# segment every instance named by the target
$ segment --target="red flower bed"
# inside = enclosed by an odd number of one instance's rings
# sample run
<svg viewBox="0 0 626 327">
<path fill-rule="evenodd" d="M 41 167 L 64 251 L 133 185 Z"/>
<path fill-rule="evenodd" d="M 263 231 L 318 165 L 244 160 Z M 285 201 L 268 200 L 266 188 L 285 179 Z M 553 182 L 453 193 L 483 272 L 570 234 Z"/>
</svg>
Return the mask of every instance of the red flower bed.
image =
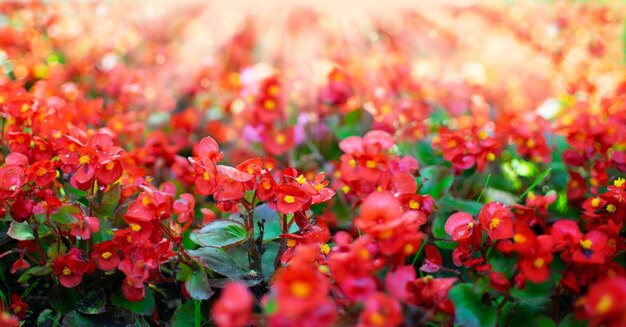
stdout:
<svg viewBox="0 0 626 327">
<path fill-rule="evenodd" d="M 624 29 L 624 5 L 575 2 L 513 4 L 509 6 L 436 6 L 431 18 L 421 9 L 350 15 L 342 10 L 294 8 L 244 14 L 214 22 L 215 31 L 200 30 L 204 12 L 218 18 L 217 11 L 176 5 L 156 12 L 157 20 L 128 16 L 139 5 L 100 3 L 73 4 L 8 1 L 0 5 L 0 326 L 277 326 L 581 326 L 626 326 L 626 272 L 624 226 L 626 219 L 626 47 L 618 38 Z M 215 49 L 207 54 L 194 42 L 199 34 Z M 284 14 L 280 32 L 272 31 L 269 21 Z"/>
</svg>

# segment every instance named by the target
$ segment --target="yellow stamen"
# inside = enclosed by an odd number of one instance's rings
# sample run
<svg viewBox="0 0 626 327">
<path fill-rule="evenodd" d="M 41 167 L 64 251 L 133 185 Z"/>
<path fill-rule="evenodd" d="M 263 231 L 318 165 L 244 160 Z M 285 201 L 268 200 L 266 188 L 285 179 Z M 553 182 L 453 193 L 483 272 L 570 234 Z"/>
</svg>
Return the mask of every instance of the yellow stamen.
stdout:
<svg viewBox="0 0 626 327">
<path fill-rule="evenodd" d="M 44 167 L 42 166 L 38 168 L 36 172 L 36 175 L 40 177 L 46 174 L 47 173 L 47 169 Z"/>
<path fill-rule="evenodd" d="M 82 165 L 90 163 L 90 157 L 87 155 L 82 155 L 79 159 L 79 163 Z"/>
<path fill-rule="evenodd" d="M 580 245 L 585 249 L 591 249 L 592 245 L 593 244 L 591 240 L 587 239 L 588 240 L 582 240 L 580 241 Z"/>
<path fill-rule="evenodd" d="M 307 181 L 305 177 L 302 175 L 301 175 L 297 177 L 296 180 L 299 184 L 303 184 Z"/>
<path fill-rule="evenodd" d="M 536 268 L 540 268 L 544 266 L 545 262 L 546 261 L 542 258 L 538 258 L 534 260 L 533 264 Z"/>
<path fill-rule="evenodd" d="M 591 200 L 591 206 L 595 208 L 597 208 L 600 204 L 600 198 L 596 197 Z"/>
<path fill-rule="evenodd" d="M 372 324 L 378 326 L 383 326 L 385 322 L 385 319 L 383 315 L 378 312 L 374 312 L 369 316 L 369 320 L 371 323 Z"/>
<path fill-rule="evenodd" d="M 377 165 L 375 161 L 371 160 L 369 160 L 366 162 L 366 166 L 371 169 L 377 168 L 376 167 Z"/>
<path fill-rule="evenodd" d="M 498 217 L 494 218 L 493 218 L 491 222 L 489 224 L 489 229 L 494 229 L 498 227 L 501 221 Z"/>
<path fill-rule="evenodd" d="M 294 197 L 290 195 L 286 195 L 283 199 L 286 203 L 290 204 L 295 202 L 295 197 Z"/>
<path fill-rule="evenodd" d="M 65 275 L 68 276 L 72 274 L 72 272 L 70 268 L 66 266 L 63 270 L 62 272 L 64 276 Z"/>
<path fill-rule="evenodd" d="M 496 159 L 496 155 L 492 152 L 489 152 L 486 157 L 488 161 L 494 161 Z"/>
<path fill-rule="evenodd" d="M 349 164 L 353 169 L 356 165 L 356 161 L 354 159 L 350 159 L 348 163 L 349 163 Z"/>
<path fill-rule="evenodd" d="M 115 166 L 115 162 L 111 161 L 112 162 L 107 163 L 105 167 L 107 171 L 108 169 L 109 171 L 113 169 Z"/>
<path fill-rule="evenodd" d="M 626 182 L 626 180 L 623 178 L 619 178 L 613 182 L 614 186 L 618 187 L 622 187 Z"/>
<path fill-rule="evenodd" d="M 608 206 L 607 204 L 606 210 L 610 213 L 614 213 L 617 209 L 615 205 L 611 204 L 609 204 Z"/>
<path fill-rule="evenodd" d="M 383 239 L 388 239 L 393 236 L 393 230 L 389 229 L 388 229 L 379 233 L 379 238 L 385 240 Z"/>
<path fill-rule="evenodd" d="M 320 251 L 321 253 L 326 255 L 327 254 L 330 252 L 330 246 L 327 244 L 322 244 L 320 247 Z"/>
<path fill-rule="evenodd" d="M 599 314 L 603 314 L 607 312 L 612 308 L 613 304 L 613 299 L 608 294 L 604 294 L 601 298 L 596 307 L 596 312 Z"/>
<path fill-rule="evenodd" d="M 142 204 L 143 206 L 147 206 L 151 204 L 152 203 L 151 199 L 147 196 L 144 196 L 142 199 Z"/>
<path fill-rule="evenodd" d="M 311 294 L 313 287 L 308 283 L 300 281 L 296 281 L 291 284 L 290 289 L 292 295 L 298 298 L 305 298 L 307 297 Z"/>
<path fill-rule="evenodd" d="M 106 260 L 110 258 L 112 255 L 112 253 L 108 251 L 104 252 L 101 255 L 102 258 Z"/>
<path fill-rule="evenodd" d="M 420 207 L 420 203 L 415 200 L 411 200 L 409 203 L 409 208 L 413 210 L 418 210 Z"/>
<path fill-rule="evenodd" d="M 294 239 L 288 239 L 286 245 L 290 248 L 294 247 L 297 243 Z"/>
<path fill-rule="evenodd" d="M 280 145 L 284 144 L 286 142 L 286 138 L 285 135 L 281 134 L 277 134 L 275 138 L 275 141 Z"/>
<path fill-rule="evenodd" d="M 276 106 L 276 102 L 275 101 L 271 99 L 268 99 L 263 102 L 263 107 L 268 110 L 271 111 L 275 110 Z"/>
<path fill-rule="evenodd" d="M 518 233 L 519 234 L 514 234 L 513 239 L 515 243 L 522 243 L 526 242 L 527 238 L 523 235 Z"/>
<path fill-rule="evenodd" d="M 342 188 L 342 191 L 346 194 L 350 192 L 351 190 L 351 189 L 348 185 L 344 185 Z"/>
<path fill-rule="evenodd" d="M 209 171 L 205 171 L 203 174 L 203 179 L 207 181 L 209 181 L 211 178 L 209 173 L 207 172 Z"/>
<path fill-rule="evenodd" d="M 140 225 L 138 224 L 130 224 L 131 230 L 134 232 L 138 232 L 142 229 Z"/>
</svg>

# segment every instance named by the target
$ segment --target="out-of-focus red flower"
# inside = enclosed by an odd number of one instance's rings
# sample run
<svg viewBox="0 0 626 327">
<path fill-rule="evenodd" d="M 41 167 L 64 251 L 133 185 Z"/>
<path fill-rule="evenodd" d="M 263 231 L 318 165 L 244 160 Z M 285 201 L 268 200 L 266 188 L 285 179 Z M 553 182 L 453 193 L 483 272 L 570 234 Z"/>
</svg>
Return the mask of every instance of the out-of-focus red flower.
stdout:
<svg viewBox="0 0 626 327">
<path fill-rule="evenodd" d="M 364 308 L 360 315 L 357 326 L 362 327 L 393 326 L 398 326 L 403 320 L 401 307 L 397 300 L 393 299 L 382 293 L 376 293 L 366 299 L 364 304 Z"/>
<path fill-rule="evenodd" d="M 211 311 L 211 316 L 217 327 L 240 327 L 247 326 L 251 318 L 251 314 L 254 304 L 254 299 L 252 295 L 245 285 L 239 282 L 231 282 L 225 286 L 220 297 L 215 303 Z"/>
</svg>

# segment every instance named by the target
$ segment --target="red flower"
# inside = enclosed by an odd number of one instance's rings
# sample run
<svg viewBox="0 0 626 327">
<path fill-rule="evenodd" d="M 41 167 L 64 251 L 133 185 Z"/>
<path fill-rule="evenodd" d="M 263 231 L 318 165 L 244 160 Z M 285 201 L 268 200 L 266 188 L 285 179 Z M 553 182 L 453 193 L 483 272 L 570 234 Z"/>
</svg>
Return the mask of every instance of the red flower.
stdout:
<svg viewBox="0 0 626 327">
<path fill-rule="evenodd" d="M 29 167 L 26 172 L 28 175 L 29 180 L 35 182 L 36 185 L 43 188 L 51 182 L 57 178 L 57 172 L 53 163 L 47 160 L 36 162 Z"/>
<path fill-rule="evenodd" d="M 91 258 L 97 265 L 100 269 L 106 271 L 110 271 L 116 269 L 120 261 L 120 256 L 118 252 L 118 248 L 113 241 L 105 241 L 95 245 L 91 254 Z"/>
<path fill-rule="evenodd" d="M 299 188 L 294 186 L 288 185 L 279 185 L 276 189 L 275 193 L 276 203 L 276 210 L 284 214 L 294 213 L 295 212 L 306 208 L 307 205 L 310 205 L 310 199 L 308 195 L 303 191 Z"/>
<path fill-rule="evenodd" d="M 20 296 L 16 294 L 12 294 L 11 297 L 11 304 L 7 309 L 20 319 L 24 319 L 26 315 L 28 306 L 21 298 Z"/>
<path fill-rule="evenodd" d="M 525 255 L 522 259 L 520 265 L 522 271 L 526 278 L 532 282 L 539 283 L 546 281 L 549 277 L 550 272 L 548 265 L 552 262 L 553 258 L 552 252 L 553 250 L 553 242 L 551 236 L 547 235 L 541 235 L 536 238 L 539 246 L 530 250 L 532 251 L 529 255 Z"/>
<path fill-rule="evenodd" d="M 222 154 L 216 141 L 212 138 L 207 136 L 200 141 L 196 146 L 194 150 L 198 158 L 202 160 L 207 159 L 214 162 L 219 162 L 223 158 L 223 154 Z"/>
<path fill-rule="evenodd" d="M 83 251 L 77 248 L 71 248 L 69 252 L 56 258 L 52 265 L 53 273 L 59 277 L 59 281 L 61 285 L 67 288 L 71 288 L 77 286 L 82 280 L 84 274 L 91 272 L 95 269 L 94 263 L 90 261 Z"/>
<path fill-rule="evenodd" d="M 394 270 L 389 271 L 385 277 L 385 287 L 389 293 L 391 295 L 395 298 L 404 301 L 408 300 L 409 294 L 407 288 L 407 284 L 412 281 L 416 279 L 415 267 L 407 265 L 398 267 Z"/>
<path fill-rule="evenodd" d="M 598 231 L 591 231 L 582 237 L 578 243 L 578 246 L 572 257 L 575 262 L 590 263 L 596 263 L 601 264 L 605 262 L 605 252 L 607 249 L 608 239 L 605 233 Z"/>
<path fill-rule="evenodd" d="M 212 309 L 211 314 L 214 323 L 219 327 L 240 327 L 247 326 L 251 318 L 251 314 L 254 303 L 254 299 L 252 295 L 245 285 L 239 282 L 229 282 L 224 288 L 220 297 L 215 303 Z"/>
<path fill-rule="evenodd" d="M 467 213 L 463 212 L 458 212 L 451 215 L 447 220 L 444 227 L 446 233 L 451 236 L 453 241 L 460 241 L 465 240 L 469 238 L 473 235 L 474 231 L 477 227 L 477 223 L 471 215 Z"/>
<path fill-rule="evenodd" d="M 481 210 L 478 216 L 479 221 L 483 229 L 487 231 L 489 238 L 493 240 L 507 239 L 513 237 L 513 226 L 511 218 L 511 212 L 508 206 L 497 202 L 489 202 Z"/>
<path fill-rule="evenodd" d="M 602 280 L 594 284 L 592 284 L 587 295 L 583 300 L 585 313 L 591 321 L 592 325 L 597 326 L 603 325 L 608 326 L 623 326 L 626 322 L 626 316 L 623 314 L 626 309 L 626 301 L 623 300 L 626 296 L 626 278 L 622 277 Z"/>
<path fill-rule="evenodd" d="M 362 327 L 391 326 L 397 326 L 401 324 L 403 320 L 401 307 L 397 300 L 393 299 L 382 293 L 376 293 L 366 299 L 364 304 L 364 308 L 360 315 L 359 322 L 357 326 Z"/>
</svg>

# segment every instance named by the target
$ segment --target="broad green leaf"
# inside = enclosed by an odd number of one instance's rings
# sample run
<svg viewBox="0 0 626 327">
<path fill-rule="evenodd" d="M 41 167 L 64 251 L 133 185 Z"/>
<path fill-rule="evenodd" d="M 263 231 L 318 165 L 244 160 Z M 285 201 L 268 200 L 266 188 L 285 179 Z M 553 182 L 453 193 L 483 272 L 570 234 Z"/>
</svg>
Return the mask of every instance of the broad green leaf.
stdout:
<svg viewBox="0 0 626 327">
<path fill-rule="evenodd" d="M 36 322 L 38 327 L 49 326 L 56 326 L 60 324 L 61 315 L 60 313 L 56 313 L 51 309 L 45 309 L 39 314 L 37 318 L 37 322 Z"/>
<path fill-rule="evenodd" d="M 117 183 L 112 186 L 109 189 L 103 196 L 102 201 L 100 205 L 96 211 L 99 216 L 106 217 L 112 217 L 119 202 L 121 194 L 121 184 Z"/>
<path fill-rule="evenodd" d="M 146 295 L 144 299 L 138 302 L 130 301 L 124 297 L 124 295 L 120 292 L 113 293 L 111 296 L 111 301 L 114 305 L 125 309 L 138 314 L 142 315 L 147 316 L 152 314 L 155 308 L 155 300 L 151 290 L 149 287 L 146 287 Z"/>
<path fill-rule="evenodd" d="M 452 212 L 461 211 L 466 212 L 472 215 L 477 215 L 483 207 L 483 204 L 475 201 L 459 199 L 455 198 L 448 194 L 446 194 L 440 199 L 438 203 L 442 211 L 447 211 Z"/>
<path fill-rule="evenodd" d="M 420 194 L 428 194 L 437 199 L 439 198 L 448 191 L 452 184 L 455 176 L 449 168 L 438 166 L 430 166 L 420 170 L 420 186 L 421 184 Z"/>
<path fill-rule="evenodd" d="M 67 313 L 75 309 L 75 307 L 79 300 L 79 296 L 74 288 L 66 288 L 59 285 L 51 289 L 49 293 L 50 299 L 50 303 L 53 308 L 63 314 Z"/>
<path fill-rule="evenodd" d="M 244 241 L 249 236 L 244 226 L 240 223 L 236 221 L 227 219 L 221 219 L 212 222 L 206 225 L 198 231 L 191 234 L 190 239 L 201 246 L 222 247 L 238 243 Z"/>
<path fill-rule="evenodd" d="M 185 287 L 191 298 L 199 300 L 206 300 L 210 298 L 214 293 L 211 289 L 208 283 L 208 279 L 203 269 L 201 270 L 194 271 L 192 275 L 190 275 L 185 283 Z"/>
<path fill-rule="evenodd" d="M 43 276 L 48 275 L 52 273 L 52 268 L 48 266 L 36 266 L 26 270 L 18 279 L 18 283 L 24 283 L 28 281 L 32 276 Z"/>
<path fill-rule="evenodd" d="M 198 257 L 203 264 L 208 268 L 220 274 L 233 279 L 239 279 L 248 272 L 239 267 L 232 258 L 221 249 L 209 247 L 203 247 L 198 249 L 187 251 L 190 255 Z"/>
<path fill-rule="evenodd" d="M 52 214 L 51 218 L 57 223 L 62 224 L 68 224 L 72 223 L 76 221 L 74 214 L 78 214 L 80 209 L 76 207 L 71 205 L 65 205 L 60 208 L 56 213 Z"/>
<path fill-rule="evenodd" d="M 536 318 L 535 319 L 535 325 L 538 327 L 555 327 L 557 326 L 555 322 L 550 318 L 544 315 Z"/>
<path fill-rule="evenodd" d="M 35 238 L 33 234 L 33 230 L 27 220 L 23 222 L 12 221 L 8 230 L 7 235 L 14 239 L 21 241 L 30 240 L 34 240 Z"/>
<path fill-rule="evenodd" d="M 587 326 L 587 322 L 577 320 L 573 314 L 568 314 L 559 322 L 558 327 L 583 327 Z"/>
<path fill-rule="evenodd" d="M 478 327 L 495 326 L 496 322 L 497 313 L 495 308 L 491 306 L 483 304 L 481 301 L 481 296 L 474 292 L 472 285 L 468 283 L 458 284 L 450 289 L 448 296 L 455 306 L 455 322 L 462 326 L 474 326 Z"/>
<path fill-rule="evenodd" d="M 76 310 L 81 313 L 90 315 L 94 315 L 102 313 L 106 311 L 106 295 L 103 289 L 99 288 L 100 289 L 90 291 L 85 295 L 81 297 L 76 306 Z"/>
<path fill-rule="evenodd" d="M 195 303 L 191 300 L 187 300 L 182 306 L 178 307 L 172 316 L 170 323 L 170 327 L 186 327 L 194 325 Z"/>
<path fill-rule="evenodd" d="M 95 322 L 94 320 L 87 316 L 83 315 L 80 313 L 76 311 L 72 311 L 64 315 L 62 323 L 63 326 L 93 326 Z"/>
<path fill-rule="evenodd" d="M 444 227 L 448 216 L 443 214 L 438 214 L 433 221 L 432 226 L 432 230 L 434 238 L 443 239 L 450 239 L 450 237 L 445 231 Z M 438 248 L 451 250 L 457 248 L 457 242 L 448 241 L 450 242 L 442 241 L 435 241 L 434 243 Z"/>
<path fill-rule="evenodd" d="M 280 218 L 278 214 L 275 210 L 270 209 L 267 204 L 263 204 L 256 207 L 254 211 L 255 220 L 264 220 L 264 228 L 263 241 L 268 242 L 279 238 L 279 236 L 282 232 L 280 226 Z M 299 229 L 296 224 L 292 224 L 289 232 L 295 232 Z M 254 236 L 256 239 L 259 235 L 259 230 L 258 226 L 255 226 L 255 232 Z"/>
</svg>

